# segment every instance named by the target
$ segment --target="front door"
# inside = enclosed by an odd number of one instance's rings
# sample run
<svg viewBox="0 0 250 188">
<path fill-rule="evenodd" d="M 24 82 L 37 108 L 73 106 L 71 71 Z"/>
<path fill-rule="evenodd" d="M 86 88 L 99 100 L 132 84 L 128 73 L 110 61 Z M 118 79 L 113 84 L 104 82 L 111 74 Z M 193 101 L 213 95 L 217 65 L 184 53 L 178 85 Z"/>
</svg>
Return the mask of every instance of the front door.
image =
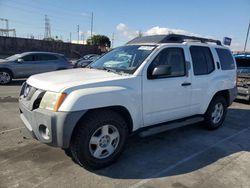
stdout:
<svg viewBox="0 0 250 188">
<path fill-rule="evenodd" d="M 18 77 L 22 77 L 24 78 L 29 76 L 35 74 L 39 73 L 39 66 L 40 65 L 36 64 L 35 57 L 33 54 L 28 54 L 30 55 L 26 55 L 20 58 L 21 59 L 24 61 L 15 64 L 15 69 L 17 76 Z"/>
<path fill-rule="evenodd" d="M 187 62 L 185 57 L 188 53 L 185 48 L 179 47 L 168 47 L 161 50 L 158 54 L 147 68 L 147 75 L 144 76 L 143 81 L 143 108 L 144 126 L 146 126 L 173 120 L 185 117 L 191 115 L 189 109 L 191 98 L 191 79 L 189 71 L 189 66 L 187 66 Z M 169 65 L 171 74 L 166 75 L 162 75 L 158 77 L 154 78 L 149 78 L 153 70 L 157 65 Z"/>
</svg>

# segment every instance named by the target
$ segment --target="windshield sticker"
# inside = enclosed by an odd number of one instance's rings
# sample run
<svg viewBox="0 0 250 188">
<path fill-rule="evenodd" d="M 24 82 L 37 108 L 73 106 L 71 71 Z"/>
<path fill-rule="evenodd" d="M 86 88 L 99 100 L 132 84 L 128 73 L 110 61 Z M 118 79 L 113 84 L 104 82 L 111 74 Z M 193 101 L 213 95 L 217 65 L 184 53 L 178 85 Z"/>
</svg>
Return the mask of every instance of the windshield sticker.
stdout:
<svg viewBox="0 0 250 188">
<path fill-rule="evenodd" d="M 140 50 L 146 50 L 150 51 L 154 49 L 154 46 L 141 46 L 137 49 Z"/>
</svg>

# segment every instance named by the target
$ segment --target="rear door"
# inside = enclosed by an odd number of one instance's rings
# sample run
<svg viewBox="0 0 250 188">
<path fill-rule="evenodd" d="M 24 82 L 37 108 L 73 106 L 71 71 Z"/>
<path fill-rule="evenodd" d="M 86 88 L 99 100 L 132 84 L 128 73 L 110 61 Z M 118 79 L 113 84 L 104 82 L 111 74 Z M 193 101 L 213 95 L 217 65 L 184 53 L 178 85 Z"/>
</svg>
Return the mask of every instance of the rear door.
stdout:
<svg viewBox="0 0 250 188">
<path fill-rule="evenodd" d="M 189 48 L 192 62 L 193 73 L 192 86 L 192 98 L 190 107 L 190 111 L 194 114 L 200 114 L 203 107 L 203 104 L 207 101 L 209 85 L 213 82 L 216 75 L 215 74 L 215 61 L 212 54 L 210 47 L 206 46 L 191 45 Z"/>
<path fill-rule="evenodd" d="M 38 72 L 39 73 L 47 72 L 52 71 L 53 71 L 57 70 L 58 64 L 57 66 L 58 62 L 57 63 L 58 58 L 54 55 L 50 54 L 36 54 L 35 57 L 35 62 L 37 67 L 39 67 Z"/>
</svg>

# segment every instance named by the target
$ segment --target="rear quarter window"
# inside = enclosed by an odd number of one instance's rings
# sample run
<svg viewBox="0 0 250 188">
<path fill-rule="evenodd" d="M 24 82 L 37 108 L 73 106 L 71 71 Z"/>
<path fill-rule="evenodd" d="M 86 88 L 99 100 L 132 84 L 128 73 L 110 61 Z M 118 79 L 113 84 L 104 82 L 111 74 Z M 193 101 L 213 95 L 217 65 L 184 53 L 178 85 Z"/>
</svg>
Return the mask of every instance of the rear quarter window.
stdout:
<svg viewBox="0 0 250 188">
<path fill-rule="evenodd" d="M 36 56 L 36 60 L 39 61 L 46 61 L 57 60 L 58 59 L 55 55 L 45 54 L 39 54 L 37 55 Z"/>
<path fill-rule="evenodd" d="M 64 60 L 65 62 L 69 62 L 69 61 L 65 56 L 61 55 L 60 58 Z"/>
<path fill-rule="evenodd" d="M 231 70 L 235 69 L 235 66 L 233 57 L 230 51 L 226 49 L 216 48 L 216 51 L 218 55 L 220 62 L 222 71 L 223 70 Z"/>
</svg>

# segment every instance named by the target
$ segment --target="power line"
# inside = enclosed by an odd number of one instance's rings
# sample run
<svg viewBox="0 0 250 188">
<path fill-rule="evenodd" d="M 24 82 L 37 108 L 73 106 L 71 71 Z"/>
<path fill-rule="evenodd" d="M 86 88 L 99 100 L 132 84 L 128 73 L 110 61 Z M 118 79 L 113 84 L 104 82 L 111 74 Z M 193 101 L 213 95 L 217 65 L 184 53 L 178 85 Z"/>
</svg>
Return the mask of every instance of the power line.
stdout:
<svg viewBox="0 0 250 188">
<path fill-rule="evenodd" d="M 41 9 L 35 10 L 33 10 L 29 8 L 30 9 L 26 9 L 22 7 L 21 8 L 16 6 L 6 4 L 4 5 L 13 9 L 17 9 L 21 11 L 22 11 L 27 14 L 32 14 L 33 16 L 35 12 L 36 15 L 44 15 L 44 13 L 48 10 L 44 11 L 38 11 Z M 61 14 L 55 14 L 55 11 L 54 10 L 49 14 L 52 15 L 53 19 L 58 20 L 60 20 L 61 22 L 61 20 L 69 17 L 67 13 Z M 70 16 L 75 20 L 77 19 L 78 20 L 83 18 L 79 17 L 79 15 L 74 15 L 76 16 Z M 65 15 L 66 16 L 61 16 L 61 15 Z"/>
<path fill-rule="evenodd" d="M 20 24 L 21 25 L 25 25 L 25 28 L 31 28 L 40 29 L 44 29 L 44 27 L 42 27 L 39 25 L 34 24 L 30 23 L 17 20 L 9 19 L 9 21 Z M 58 30 L 58 28 L 59 27 L 53 29 L 53 30 L 67 33 L 69 32 L 64 30 L 66 29 L 61 28 L 60 30 L 60 26 Z"/>
<path fill-rule="evenodd" d="M 33 4 L 25 3 L 26 2 L 14 1 L 12 0 L 10 1 L 2 3 L 7 6 L 20 6 L 18 7 L 15 8 L 19 8 L 21 7 L 22 10 L 26 9 L 26 11 L 32 11 L 31 9 L 35 10 L 35 12 L 41 12 L 41 14 L 43 14 L 45 13 L 40 11 L 43 10 L 47 12 L 47 11 L 51 11 L 51 13 L 50 14 L 55 12 L 55 8 L 58 16 L 58 12 L 69 15 L 70 14 L 74 16 L 74 17 L 78 17 L 82 15 L 83 17 L 83 14 L 80 13 L 81 10 L 68 10 L 63 7 L 58 6 L 58 4 L 56 5 L 50 6 L 54 8 L 46 7 L 46 8 L 39 6 L 40 7 L 34 6 L 32 6 Z M 90 13 L 86 13 L 88 14 L 84 14 L 84 16 L 85 17 L 89 17 L 91 16 Z M 46 2 L 47 5 L 50 2 Z M 14 2 L 14 4 L 10 3 L 13 2 Z M 35 4 L 36 5 L 41 5 L 39 4 Z M 75 12 L 79 12 L 79 13 L 75 13 Z M 27 9 L 25 8 L 28 7 Z M 81 19 L 83 18 L 78 18 Z M 87 12 L 86 10 L 85 12 Z"/>
<path fill-rule="evenodd" d="M 43 17 L 46 11 L 51 10 L 53 11 L 50 16 L 50 18 L 53 17 L 53 20 L 59 20 L 61 21 L 69 18 L 73 20 L 77 20 L 85 18 L 91 18 L 91 35 L 93 35 L 93 11 L 92 13 L 85 11 L 80 13 L 74 13 L 81 10 L 71 11 L 64 10 L 66 9 L 58 8 L 61 6 L 53 6 L 46 8 L 42 7 L 38 7 L 39 5 L 40 4 L 35 4 L 38 6 L 34 6 L 32 3 L 16 1 L 17 0 L 9 0 L 11 1 L 1 2 L 2 5 L 12 8 L 12 9 L 24 12 L 26 14 L 34 16 L 35 15 L 43 15 Z M 17 23 L 21 25 L 25 25 L 24 29 L 29 27 L 30 28 L 39 29 L 44 29 L 44 36 L 51 36 L 51 24 L 49 20 L 49 25 L 46 24 L 46 27 L 41 27 L 41 25 L 36 22 L 33 22 L 35 24 L 31 24 L 32 22 L 27 22 L 16 20 L 17 19 L 13 20 L 11 18 L 11 22 Z M 59 31 L 65 33 L 69 33 L 69 29 L 67 32 L 64 28 L 60 29 L 57 26 L 56 28 L 52 30 Z M 80 30 L 78 33 L 78 37 L 80 37 Z M 61 9 L 55 11 L 54 8 Z M 59 13 L 58 15 L 58 11 L 61 12 L 65 12 L 63 13 Z M 71 30 L 74 27 L 72 26 Z M 87 23 L 85 22 L 85 24 L 89 24 Z M 45 11 L 41 11 L 44 10 L 46 10 Z M 70 16 L 67 15 L 70 14 Z"/>
</svg>

